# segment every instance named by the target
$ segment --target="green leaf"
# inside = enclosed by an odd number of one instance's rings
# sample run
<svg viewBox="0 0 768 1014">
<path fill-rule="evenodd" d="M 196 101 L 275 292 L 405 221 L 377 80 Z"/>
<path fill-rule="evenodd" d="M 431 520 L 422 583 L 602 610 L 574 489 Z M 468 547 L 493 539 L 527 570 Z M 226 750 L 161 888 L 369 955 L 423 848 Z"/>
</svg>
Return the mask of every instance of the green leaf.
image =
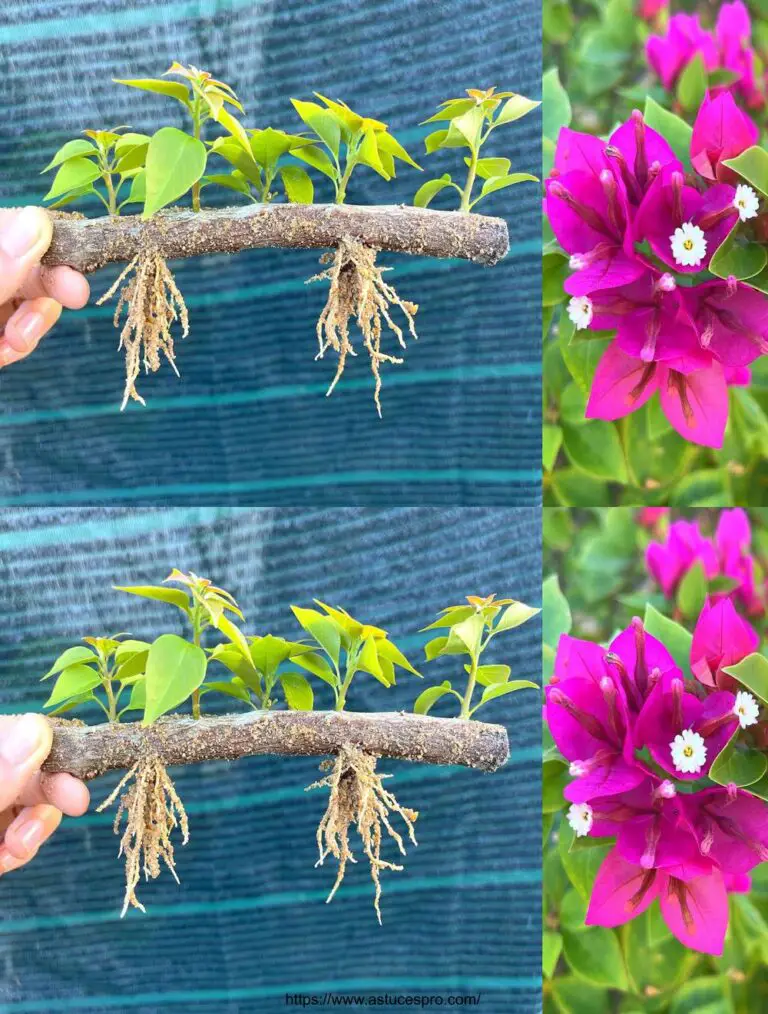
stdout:
<svg viewBox="0 0 768 1014">
<path fill-rule="evenodd" d="M 508 158 L 492 157 L 478 159 L 476 166 L 476 172 L 478 177 L 485 180 L 497 177 L 505 177 L 509 172 L 511 166 L 511 162 Z M 464 162 L 469 168 L 471 165 L 471 158 L 465 157 Z"/>
<path fill-rule="evenodd" d="M 86 157 L 73 157 L 61 165 L 44 200 L 51 200 L 75 190 L 81 190 L 91 184 L 100 177 L 101 173 L 97 164 Z"/>
<path fill-rule="evenodd" d="M 698 617 L 702 609 L 707 596 L 707 581 L 702 563 L 698 560 L 685 575 L 679 586 L 677 594 L 677 604 L 683 616 L 688 619 L 694 619 Z"/>
<path fill-rule="evenodd" d="M 85 139 L 74 139 L 63 145 L 55 154 L 47 166 L 41 171 L 44 173 L 70 159 L 88 155 L 92 156 L 96 154 L 98 150 L 93 143 Z"/>
<path fill-rule="evenodd" d="M 251 196 L 251 190 L 249 184 L 246 180 L 243 175 L 236 171 L 230 174 L 219 174 L 207 175 L 202 178 L 203 185 L 207 185 L 211 184 L 221 186 L 249 197 Z"/>
<path fill-rule="evenodd" d="M 391 178 L 389 174 L 384 167 L 378 149 L 375 132 L 368 130 L 363 133 L 363 138 L 358 150 L 357 157 L 357 162 L 367 165 L 372 168 L 384 178 L 388 180 Z"/>
<path fill-rule="evenodd" d="M 543 973 L 546 978 L 552 978 L 562 949 L 562 937 L 560 933 L 545 930 L 543 933 L 542 950 L 542 957 Z"/>
<path fill-rule="evenodd" d="M 571 611 L 566 598 L 560 589 L 558 576 L 554 574 L 545 579 L 542 586 L 543 616 L 543 622 L 542 639 L 544 644 L 555 651 L 561 635 L 569 633 L 572 625 Z"/>
<path fill-rule="evenodd" d="M 315 103 L 291 99 L 292 104 L 300 117 L 317 135 L 326 145 L 336 157 L 338 157 L 341 137 L 341 129 L 337 120 L 328 110 Z"/>
<path fill-rule="evenodd" d="M 538 182 L 537 177 L 527 173 L 515 173 L 508 175 L 486 179 L 481 190 L 478 200 L 492 193 L 518 183 L 527 181 Z"/>
<path fill-rule="evenodd" d="M 147 219 L 185 194 L 204 174 L 207 157 L 207 152 L 203 142 L 174 127 L 163 127 L 153 135 L 147 151 L 145 175 L 146 197 L 142 218 Z"/>
<path fill-rule="evenodd" d="M 186 108 L 190 108 L 190 100 L 188 88 L 181 83 L 155 79 L 113 79 L 115 83 L 124 85 L 173 98 L 182 103 Z"/>
<path fill-rule="evenodd" d="M 554 66 L 544 74 L 542 80 L 543 108 L 543 136 L 555 143 L 561 128 L 569 126 L 572 118 L 571 104 L 567 93 L 560 82 L 558 69 Z"/>
<path fill-rule="evenodd" d="M 477 656 L 480 646 L 482 636 L 484 629 L 484 620 L 481 614 L 476 613 L 452 627 L 451 631 L 456 637 L 466 648 L 470 655 Z"/>
<path fill-rule="evenodd" d="M 451 120 L 465 113 L 475 107 L 475 101 L 471 98 L 454 100 L 441 104 L 441 108 L 425 121 L 421 121 L 421 125 L 429 123 Z"/>
<path fill-rule="evenodd" d="M 559 840 L 559 851 L 561 860 L 570 881 L 585 903 L 588 903 L 597 872 L 605 857 L 610 849 L 609 845 L 586 849 L 571 849 L 576 837 L 570 827 L 564 820 L 560 825 Z"/>
<path fill-rule="evenodd" d="M 250 704 L 252 703 L 250 694 L 247 688 L 242 681 L 236 678 L 229 682 L 217 681 L 206 682 L 201 688 L 201 694 L 211 692 L 218 692 Z"/>
<path fill-rule="evenodd" d="M 377 638 L 375 643 L 377 652 L 380 659 L 384 658 L 403 669 L 418 677 L 422 676 L 413 666 L 397 646 L 386 638 Z"/>
<path fill-rule="evenodd" d="M 452 687 L 450 681 L 445 681 L 437 686 L 428 687 L 419 694 L 414 704 L 414 713 L 426 715 L 440 698 L 447 694 L 452 692 Z"/>
<path fill-rule="evenodd" d="M 562 444 L 563 433 L 561 427 L 550 424 L 544 424 L 542 428 L 542 460 L 545 471 L 549 472 L 553 468 Z"/>
<path fill-rule="evenodd" d="M 541 612 L 541 609 L 537 607 L 531 607 L 521 602 L 513 602 L 504 610 L 493 628 L 494 635 L 500 632 L 515 628 L 526 622 Z"/>
<path fill-rule="evenodd" d="M 731 676 L 747 689 L 758 697 L 764 704 L 768 704 L 768 659 L 758 653 L 754 653 L 749 655 L 737 664 L 724 668 L 724 672 Z"/>
<path fill-rule="evenodd" d="M 148 650 L 144 651 L 138 652 L 126 657 L 126 660 L 117 668 L 116 677 L 119 681 L 124 683 L 145 672 Z"/>
<path fill-rule="evenodd" d="M 426 182 L 418 189 L 414 197 L 414 206 L 419 207 L 427 207 L 431 202 L 435 196 L 445 188 L 453 185 L 450 174 L 445 174 L 438 179 L 433 179 Z"/>
<path fill-rule="evenodd" d="M 281 155 L 286 154 L 298 141 L 297 137 L 272 128 L 261 129 L 250 132 L 250 150 L 256 162 L 271 169 L 276 165 Z"/>
<path fill-rule="evenodd" d="M 314 196 L 314 187 L 311 179 L 305 170 L 298 166 L 284 166 L 279 170 L 284 185 L 286 194 L 290 202 L 302 204 L 312 204 Z"/>
<path fill-rule="evenodd" d="M 740 280 L 749 279 L 759 274 L 765 267 L 768 262 L 768 254 L 762 245 L 752 242 L 741 243 L 737 242 L 737 234 L 739 230 L 738 221 L 722 244 L 718 247 L 710 261 L 709 270 L 718 277 L 726 279 L 732 276 Z"/>
<path fill-rule="evenodd" d="M 730 992 L 725 976 L 701 976 L 684 983 L 676 990 L 669 1009 L 671 1014 L 733 1014 L 734 1008 L 730 1000 Z"/>
<path fill-rule="evenodd" d="M 707 90 L 708 80 L 702 54 L 699 52 L 689 61 L 678 80 L 676 93 L 679 101 L 684 110 L 689 113 L 695 113 L 699 108 Z"/>
<path fill-rule="evenodd" d="M 58 677 L 49 696 L 44 705 L 46 708 L 55 706 L 73 697 L 87 693 L 99 685 L 101 681 L 98 672 L 89 666 L 81 664 L 74 664 L 64 669 Z"/>
<path fill-rule="evenodd" d="M 474 710 L 490 701 L 525 688 L 539 689 L 537 684 L 528 680 L 512 680 L 508 682 L 494 684 L 485 688 L 479 703 Z"/>
<path fill-rule="evenodd" d="M 662 135 L 669 143 L 677 157 L 686 168 L 690 168 L 690 145 L 692 134 L 692 127 L 679 117 L 663 108 L 649 95 L 646 100 L 644 115 L 647 125 Z"/>
<path fill-rule="evenodd" d="M 288 672 L 280 675 L 279 679 L 283 688 L 287 704 L 291 710 L 312 711 L 314 703 L 314 696 L 312 688 L 308 681 L 302 674 L 295 672 Z"/>
<path fill-rule="evenodd" d="M 447 645 L 448 640 L 448 636 L 440 636 L 430 640 L 424 647 L 426 661 L 431 661 L 440 656 Z"/>
<path fill-rule="evenodd" d="M 145 685 L 146 689 L 146 703 L 142 725 L 147 726 L 169 711 L 183 703 L 203 682 L 206 673 L 207 659 L 203 649 L 174 634 L 163 634 L 152 643 L 147 658 Z"/>
<path fill-rule="evenodd" d="M 372 675 L 386 686 L 389 685 L 385 677 L 380 664 L 376 647 L 375 639 L 372 637 L 367 637 L 364 641 L 361 649 L 357 657 L 356 664 L 357 668 Z"/>
<path fill-rule="evenodd" d="M 290 606 L 300 625 L 308 632 L 327 653 L 335 665 L 338 665 L 341 646 L 341 640 L 338 628 L 325 616 L 316 610 Z"/>
<path fill-rule="evenodd" d="M 733 784 L 742 787 L 750 786 L 760 781 L 768 769 L 768 757 L 765 753 L 751 748 L 739 749 L 737 743 L 741 730 L 737 728 L 723 749 L 713 762 L 710 769 L 709 776 L 713 781 L 722 786 Z"/>
<path fill-rule="evenodd" d="M 311 145 L 294 150 L 291 154 L 295 157 L 300 159 L 319 171 L 332 180 L 336 180 L 339 174 L 326 153 L 320 148 L 314 145 Z"/>
<path fill-rule="evenodd" d="M 558 1014 L 608 1014 L 609 1009 L 609 995 L 607 991 L 596 987 L 578 978 L 570 977 L 556 977 L 552 984 L 552 993 Z"/>
<path fill-rule="evenodd" d="M 592 927 L 576 932 L 563 931 L 563 954 L 568 965 L 580 978 L 594 985 L 623 991 L 628 989 L 628 982 L 621 951 L 616 935 L 609 929 L 602 927 Z"/>
<path fill-rule="evenodd" d="M 502 106 L 498 114 L 493 122 L 493 127 L 515 121 L 530 113 L 530 112 L 542 104 L 538 101 L 531 100 L 521 95 L 512 95 Z"/>
<path fill-rule="evenodd" d="M 122 203 L 139 203 L 143 204 L 146 198 L 146 181 L 145 170 L 142 169 L 139 173 L 134 176 L 132 182 L 128 198 Z"/>
<path fill-rule="evenodd" d="M 542 768 L 542 809 L 544 814 L 557 812 L 562 809 L 565 804 L 563 793 L 566 786 L 570 781 L 567 762 L 559 759 L 552 759 L 543 761 Z"/>
<path fill-rule="evenodd" d="M 143 168 L 148 147 L 148 141 L 146 143 L 132 147 L 126 151 L 119 160 L 116 166 L 116 171 L 122 174 L 126 174 L 136 169 Z"/>
<path fill-rule="evenodd" d="M 652 605 L 648 604 L 645 609 L 644 624 L 647 633 L 659 640 L 667 648 L 674 660 L 685 676 L 689 675 L 690 657 L 692 635 L 679 624 L 660 613 Z"/>
<path fill-rule="evenodd" d="M 314 652 L 304 653 L 291 659 L 293 663 L 297 664 L 322 680 L 332 687 L 336 688 L 338 684 L 338 680 L 336 674 L 324 657 Z"/>
<path fill-rule="evenodd" d="M 425 149 L 427 154 L 430 154 L 442 147 L 448 136 L 448 129 L 439 129 L 431 133 L 424 139 Z"/>
<path fill-rule="evenodd" d="M 378 131 L 376 134 L 376 141 L 380 153 L 384 152 L 407 163 L 414 168 L 420 170 L 421 168 L 413 159 L 400 143 L 390 134 L 386 131 Z"/>
<path fill-rule="evenodd" d="M 477 682 L 482 686 L 486 687 L 495 684 L 505 683 L 510 677 L 511 673 L 511 667 L 507 665 L 483 665 L 477 667 L 476 674 Z M 465 665 L 465 671 L 470 672 L 471 666 Z"/>
<path fill-rule="evenodd" d="M 768 196 L 768 151 L 757 145 L 747 149 L 735 158 L 724 160 L 723 164 L 730 168 L 764 195 Z"/>
<path fill-rule="evenodd" d="M 146 680 L 141 680 L 133 685 L 128 704 L 122 711 L 133 710 L 139 710 L 144 711 L 146 704 Z"/>
<path fill-rule="evenodd" d="M 113 586 L 115 590 L 174 605 L 185 613 L 189 614 L 190 600 L 186 593 L 179 589 L 151 586 Z"/>
<path fill-rule="evenodd" d="M 626 483 L 628 478 L 624 454 L 615 425 L 609 421 L 595 419 L 576 425 L 563 425 L 563 447 L 566 455 L 574 466 L 595 477 Z"/>
<path fill-rule="evenodd" d="M 56 660 L 52 666 L 42 678 L 44 680 L 74 664 L 97 661 L 98 657 L 91 649 L 83 645 L 76 645 L 65 650 Z"/>
</svg>

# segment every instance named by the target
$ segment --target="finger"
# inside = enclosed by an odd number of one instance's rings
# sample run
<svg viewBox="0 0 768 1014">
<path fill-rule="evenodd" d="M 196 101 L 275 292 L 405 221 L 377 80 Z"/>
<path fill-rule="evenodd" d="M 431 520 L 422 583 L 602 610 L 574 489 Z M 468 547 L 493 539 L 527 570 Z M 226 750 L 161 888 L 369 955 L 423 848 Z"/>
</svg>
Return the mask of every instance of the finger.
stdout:
<svg viewBox="0 0 768 1014">
<path fill-rule="evenodd" d="M 35 349 L 40 340 L 58 320 L 62 311 L 61 304 L 47 296 L 23 302 L 6 323 L 3 336 L 2 346 L 13 351 L 17 356 L 7 355 L 0 347 L 0 366 L 6 365 L 26 356 Z"/>
<path fill-rule="evenodd" d="M 50 774 L 42 772 L 32 777 L 18 797 L 18 802 L 24 806 L 32 806 L 43 803 L 49 803 L 68 816 L 77 817 L 86 812 L 90 801 L 89 790 L 82 781 L 67 773 Z"/>
<path fill-rule="evenodd" d="M 26 860 L 21 860 L 8 851 L 9 850 L 0 844 L 0 876 L 24 865 Z"/>
<path fill-rule="evenodd" d="M 21 716 L 0 716 L 0 811 L 12 805 L 30 779 L 40 767 L 50 751 L 52 740 L 52 732 L 50 724 L 40 715 L 29 714 Z"/>
<path fill-rule="evenodd" d="M 82 274 L 67 266 L 58 266 L 51 268 L 38 266 L 30 272 L 21 288 L 21 295 L 26 299 L 33 299 L 45 296 L 51 297 L 68 309 L 79 309 L 86 305 L 90 295 L 90 285 Z"/>
<path fill-rule="evenodd" d="M 49 216 L 40 208 L 28 207 L 0 212 L 0 303 L 7 301 L 21 288 L 29 271 L 38 263 L 50 244 L 52 237 L 52 225 Z"/>
<path fill-rule="evenodd" d="M 10 854 L 23 861 L 27 861 L 35 855 L 40 847 L 53 833 L 61 823 L 62 815 L 57 808 L 48 804 L 41 804 L 24 808 L 6 830 L 3 845 Z"/>
</svg>

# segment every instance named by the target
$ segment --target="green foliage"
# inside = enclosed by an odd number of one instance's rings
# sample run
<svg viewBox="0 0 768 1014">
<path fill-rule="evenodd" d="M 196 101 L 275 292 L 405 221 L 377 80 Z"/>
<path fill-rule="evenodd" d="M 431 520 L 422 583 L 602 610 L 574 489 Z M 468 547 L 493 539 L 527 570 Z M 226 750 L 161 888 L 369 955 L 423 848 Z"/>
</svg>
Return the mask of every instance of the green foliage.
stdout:
<svg viewBox="0 0 768 1014">
<path fill-rule="evenodd" d="M 301 166 L 284 162 L 285 158 L 296 154 L 298 150 L 312 145 L 312 139 L 302 135 L 293 135 L 271 128 L 260 130 L 247 130 L 249 150 L 245 152 L 242 145 L 230 137 L 217 138 L 211 145 L 211 152 L 220 156 L 233 166 L 233 171 L 227 176 L 205 176 L 204 184 L 216 183 L 242 193 L 254 202 L 269 203 L 278 195 L 274 189 L 276 180 L 280 179 L 287 199 L 292 202 L 312 204 L 314 194 L 314 186 L 308 173 Z"/>
<path fill-rule="evenodd" d="M 462 187 L 454 182 L 449 174 L 426 182 L 419 189 L 414 198 L 414 205 L 425 208 L 442 189 L 453 188 L 460 196 L 460 211 L 468 213 L 484 198 L 497 191 L 524 181 L 538 182 L 537 177 L 525 172 L 510 172 L 511 162 L 508 158 L 481 157 L 481 151 L 496 128 L 520 119 L 539 106 L 540 102 L 531 100 L 512 92 L 496 92 L 494 87 L 486 90 L 468 89 L 465 98 L 454 98 L 441 103 L 436 113 L 422 123 L 426 124 L 439 123 L 439 128 L 431 132 L 424 141 L 427 155 L 446 148 L 469 149 L 469 155 L 463 158 L 468 170 L 466 180 Z M 472 196 L 477 179 L 483 180 L 478 196 Z"/>
<path fill-rule="evenodd" d="M 55 209 L 87 196 L 94 195 L 102 202 L 110 215 L 118 215 L 127 204 L 140 203 L 134 188 L 134 180 L 143 174 L 150 139 L 147 135 L 128 131 L 127 127 L 116 127 L 109 130 L 87 130 L 83 132 L 87 139 L 73 139 L 59 149 L 42 172 L 57 171 L 44 200 L 53 202 L 48 206 Z M 129 189 L 121 196 L 121 191 L 127 184 Z M 97 187 L 98 182 L 103 188 Z"/>
<path fill-rule="evenodd" d="M 388 130 L 387 124 L 361 115 L 353 111 L 343 102 L 331 100 L 318 93 L 314 93 L 322 105 L 316 102 L 291 99 L 295 111 L 316 139 L 315 143 L 297 147 L 293 151 L 294 155 L 328 177 L 333 182 L 336 204 L 344 202 L 349 181 L 353 171 L 359 165 L 368 166 L 386 180 L 392 180 L 396 174 L 395 159 L 400 160 L 417 169 L 421 168 Z"/>
<path fill-rule="evenodd" d="M 545 1011 L 625 1014 L 750 1014 L 759 1008 L 768 942 L 768 863 L 755 869 L 751 894 L 730 896 L 730 925 L 721 959 L 688 950 L 670 935 L 656 904 L 622 928 L 610 929 L 584 926 L 584 916 L 594 877 L 608 847 L 598 838 L 576 839 L 562 815 L 567 807 L 562 795 L 563 784 L 570 780 L 565 761 L 552 745 L 544 752 L 543 795 L 546 826 L 544 857 Z M 545 681 L 549 679 L 557 641 L 563 632 L 605 644 L 636 615 L 643 617 L 646 630 L 665 644 L 688 680 L 692 678 L 690 663 L 691 630 L 696 617 L 683 611 L 694 609 L 703 592 L 721 588 L 696 572 L 683 593 L 666 600 L 649 579 L 643 557 L 649 541 L 663 536 L 664 520 L 655 532 L 638 523 L 638 512 L 630 508 L 583 509 L 568 511 L 558 507 L 544 510 L 544 561 L 543 628 Z M 753 748 L 745 731 L 739 730 L 711 767 L 711 783 L 740 785 L 761 798 L 767 797 L 766 754 Z M 765 701 L 768 694 L 768 668 L 762 644 L 759 651 L 727 671 L 748 690 Z M 712 535 L 720 512 L 706 510 L 673 512 L 673 518 L 697 519 L 705 534 Z M 761 558 L 766 546 L 765 511 L 752 510 L 753 548 Z"/>
<path fill-rule="evenodd" d="M 468 656 L 470 663 L 462 663 L 468 678 L 463 693 L 456 690 L 449 681 L 425 689 L 417 698 L 414 705 L 414 713 L 427 714 L 439 699 L 447 694 L 459 700 L 459 718 L 468 720 L 481 707 L 497 698 L 524 688 L 538 689 L 538 684 L 526 679 L 512 680 L 510 666 L 481 664 L 482 656 L 495 636 L 520 626 L 541 611 L 512 599 L 497 599 L 492 595 L 484 598 L 473 596 L 467 597 L 467 604 L 447 607 L 424 631 L 442 631 L 425 645 L 425 657 L 428 662 L 443 656 Z M 473 696 L 478 685 L 482 690 L 479 701 L 473 704 Z"/>
<path fill-rule="evenodd" d="M 306 650 L 292 656 L 291 661 L 331 687 L 334 695 L 335 709 L 339 711 L 344 709 L 352 680 L 357 673 L 365 673 L 372 676 L 386 688 L 396 684 L 396 668 L 401 668 L 416 676 L 421 676 L 396 645 L 390 641 L 385 630 L 359 621 L 342 609 L 329 606 L 319 600 L 314 600 L 319 609 L 290 606 L 295 618 L 314 643 Z"/>
</svg>

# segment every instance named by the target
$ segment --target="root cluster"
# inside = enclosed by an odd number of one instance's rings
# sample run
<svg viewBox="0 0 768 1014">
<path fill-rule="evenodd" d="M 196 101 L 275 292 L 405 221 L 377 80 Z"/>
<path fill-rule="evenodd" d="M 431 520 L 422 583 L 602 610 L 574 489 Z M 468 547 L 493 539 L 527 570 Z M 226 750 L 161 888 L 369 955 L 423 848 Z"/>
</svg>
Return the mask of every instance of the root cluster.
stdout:
<svg viewBox="0 0 768 1014">
<path fill-rule="evenodd" d="M 329 788 L 330 794 L 327 809 L 317 829 L 317 841 L 319 852 L 318 867 L 331 854 L 338 862 L 338 874 L 327 901 L 331 901 L 344 878 L 347 864 L 356 862 L 349 843 L 350 826 L 356 825 L 370 868 L 375 888 L 374 905 L 379 923 L 381 923 L 380 899 L 381 895 L 380 872 L 385 869 L 399 871 L 404 868 L 381 858 L 382 826 L 394 841 L 402 855 L 406 854 L 403 838 L 391 825 L 390 816 L 396 812 L 404 821 L 410 841 L 415 845 L 414 824 L 418 816 L 417 811 L 401 807 L 394 795 L 384 788 L 383 779 L 392 776 L 376 773 L 377 758 L 351 745 L 345 745 L 335 758 L 323 761 L 320 767 L 327 775 L 306 789 Z"/>
<path fill-rule="evenodd" d="M 141 757 L 124 776 L 110 795 L 96 808 L 99 813 L 120 797 L 113 827 L 114 833 L 119 833 L 121 819 L 125 814 L 126 822 L 120 844 L 119 855 L 124 855 L 126 887 L 121 917 L 125 915 L 129 905 L 145 911 L 135 892 L 142 870 L 146 879 L 157 878 L 161 871 L 160 860 L 164 863 L 178 883 L 171 832 L 180 825 L 184 846 L 188 842 L 189 832 L 186 812 L 162 760 L 148 745 Z"/>
<path fill-rule="evenodd" d="M 335 250 L 321 256 L 321 264 L 331 265 L 325 270 L 307 281 L 329 280 L 330 288 L 326 304 L 318 320 L 316 329 L 319 345 L 318 359 L 322 358 L 329 348 L 338 354 L 338 368 L 327 393 L 330 395 L 344 371 L 347 355 L 357 355 L 350 339 L 349 323 L 352 318 L 356 319 L 371 360 L 371 368 L 376 382 L 375 401 L 378 413 L 381 417 L 380 391 L 381 387 L 380 365 L 386 362 L 400 365 L 404 360 L 381 351 L 382 319 L 394 334 L 401 348 L 406 347 L 403 331 L 392 319 L 389 311 L 392 306 L 398 306 L 405 316 L 411 336 L 417 338 L 413 317 L 419 308 L 415 303 L 401 300 L 395 289 L 384 280 L 383 272 L 391 269 L 378 267 L 376 263 L 376 251 L 346 236 Z"/>
<path fill-rule="evenodd" d="M 189 324 L 187 309 L 182 295 L 164 259 L 155 248 L 149 246 L 142 249 L 128 264 L 110 288 L 98 301 L 97 305 L 101 305 L 113 296 L 123 281 L 129 279 L 120 291 L 113 324 L 118 327 L 122 309 L 126 307 L 126 318 L 120 334 L 120 348 L 125 350 L 126 381 L 121 410 L 125 408 L 129 397 L 145 405 L 135 386 L 143 362 L 145 372 L 154 372 L 160 369 L 162 352 L 178 377 L 171 327 L 177 320 L 181 322 L 183 337 L 188 336 Z"/>
</svg>

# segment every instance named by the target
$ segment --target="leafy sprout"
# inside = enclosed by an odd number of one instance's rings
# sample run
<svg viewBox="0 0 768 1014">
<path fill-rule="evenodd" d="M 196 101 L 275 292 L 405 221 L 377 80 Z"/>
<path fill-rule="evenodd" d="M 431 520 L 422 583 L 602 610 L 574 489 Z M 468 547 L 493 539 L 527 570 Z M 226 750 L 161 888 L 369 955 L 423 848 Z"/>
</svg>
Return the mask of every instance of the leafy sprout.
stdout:
<svg viewBox="0 0 768 1014">
<path fill-rule="evenodd" d="M 463 159 L 468 169 L 465 183 L 461 186 L 448 174 L 428 181 L 421 186 L 414 197 L 414 205 L 426 208 L 436 195 L 445 188 L 453 188 L 460 196 L 460 211 L 468 213 L 484 198 L 497 191 L 524 181 L 538 182 L 537 177 L 527 173 L 510 172 L 511 162 L 508 158 L 481 157 L 481 151 L 497 127 L 519 120 L 541 104 L 537 101 L 533 101 L 513 92 L 495 92 L 495 87 L 486 90 L 468 89 L 466 98 L 453 98 L 441 103 L 437 112 L 422 123 L 445 123 L 425 138 L 425 148 L 428 155 L 442 149 L 468 147 L 470 154 Z M 478 177 L 483 181 L 479 195 L 472 197 Z"/>
<path fill-rule="evenodd" d="M 203 178 L 202 185 L 217 184 L 243 194 L 255 202 L 270 203 L 277 195 L 274 189 L 279 176 L 287 199 L 294 203 L 312 204 L 314 194 L 313 183 L 305 169 L 297 164 L 286 164 L 283 157 L 294 155 L 298 149 L 312 145 L 312 139 L 301 135 L 293 135 L 271 128 L 260 130 L 247 130 L 249 145 L 248 153 L 231 137 L 217 138 L 211 145 L 211 152 L 221 156 L 235 168 L 232 173 L 208 175 Z"/>
<path fill-rule="evenodd" d="M 366 164 L 386 180 L 390 180 L 396 176 L 395 159 L 403 161 L 417 169 L 421 169 L 395 137 L 388 132 L 387 124 L 361 115 L 350 109 L 345 103 L 328 99 L 318 93 L 313 93 L 324 105 L 313 102 L 290 99 L 296 112 L 320 142 L 297 148 L 293 154 L 327 176 L 333 182 L 336 204 L 344 202 L 349 181 L 355 167 Z"/>
<path fill-rule="evenodd" d="M 477 710 L 492 700 L 524 688 L 537 688 L 537 684 L 528 680 L 510 680 L 511 670 L 508 665 L 481 664 L 482 656 L 495 636 L 520 626 L 541 611 L 513 599 L 497 599 L 492 595 L 487 597 L 468 596 L 466 605 L 450 606 L 443 610 L 435 621 L 422 630 L 426 631 L 439 629 L 447 631 L 435 637 L 425 645 L 426 661 L 449 655 L 469 656 L 469 662 L 463 665 L 468 678 L 464 692 L 459 692 L 447 680 L 436 686 L 426 688 L 415 701 L 414 712 L 420 714 L 427 714 L 438 700 L 447 694 L 454 696 L 460 703 L 459 719 L 470 719 Z M 478 684 L 483 688 L 479 701 L 473 705 L 473 698 Z"/>
<path fill-rule="evenodd" d="M 331 607 L 318 600 L 314 600 L 321 610 L 291 606 L 294 615 L 301 626 L 311 637 L 318 649 L 296 655 L 291 661 L 328 684 L 333 691 L 336 710 L 341 711 L 346 706 L 347 695 L 354 676 L 360 671 L 371 675 L 387 688 L 396 684 L 396 666 L 416 676 L 420 675 L 383 629 L 358 621 L 343 609 Z"/>
<path fill-rule="evenodd" d="M 117 216 L 126 204 L 144 202 L 143 182 L 144 166 L 150 139 L 148 135 L 132 132 L 118 133 L 129 128 L 120 126 L 107 130 L 84 130 L 84 137 L 71 140 L 60 148 L 42 172 L 57 171 L 50 188 L 43 200 L 52 201 L 51 208 L 58 208 L 82 197 L 94 195 L 102 202 L 110 215 Z M 120 191 L 127 182 L 131 185 L 128 194 L 120 200 Z M 94 185 L 100 182 L 103 186 L 103 192 Z"/>
</svg>

